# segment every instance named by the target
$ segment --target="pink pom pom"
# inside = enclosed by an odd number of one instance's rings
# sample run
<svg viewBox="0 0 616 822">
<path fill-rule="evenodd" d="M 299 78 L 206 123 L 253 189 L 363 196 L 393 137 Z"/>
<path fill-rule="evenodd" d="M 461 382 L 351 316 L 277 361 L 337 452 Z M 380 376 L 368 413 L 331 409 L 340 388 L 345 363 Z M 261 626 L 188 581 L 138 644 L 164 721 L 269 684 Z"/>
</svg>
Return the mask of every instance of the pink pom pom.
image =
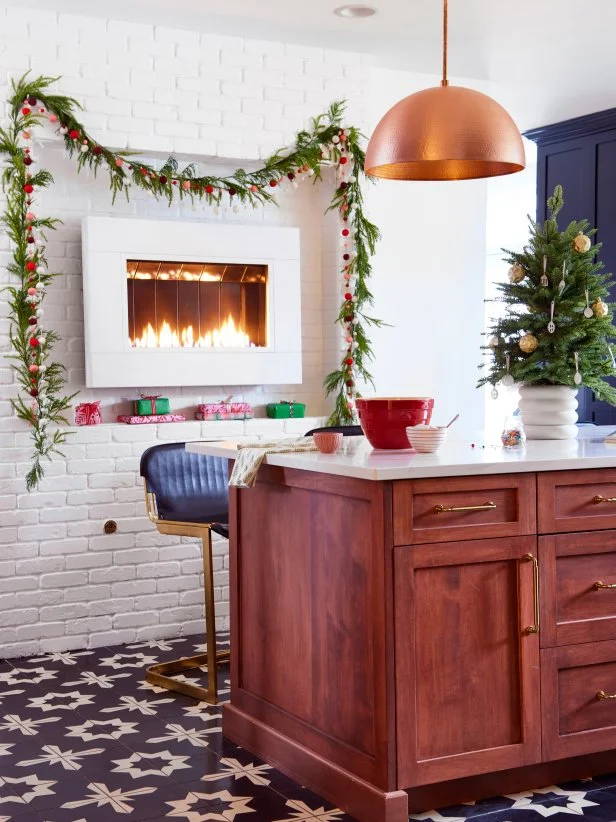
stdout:
<svg viewBox="0 0 616 822">
<path fill-rule="evenodd" d="M 34 373 L 38 372 L 39 370 L 39 366 L 35 364 L 33 364 L 29 366 L 29 372 Z"/>
<path fill-rule="evenodd" d="M 59 120 L 58 119 L 57 115 L 53 114 L 50 114 L 49 119 L 49 120 L 51 123 L 55 123 Z"/>
<path fill-rule="evenodd" d="M 31 221 L 35 219 L 36 215 L 32 212 L 28 211 L 25 216 L 26 218 L 26 220 Z"/>
<path fill-rule="evenodd" d="M 27 293 L 29 296 L 33 296 L 37 294 L 37 292 L 36 288 L 32 287 L 30 287 L 29 289 L 28 287 Z"/>
<path fill-rule="evenodd" d="M 124 162 L 123 158 L 119 157 L 118 156 L 115 160 L 115 165 L 118 167 L 122 167 L 124 163 Z"/>
<path fill-rule="evenodd" d="M 190 190 L 191 185 L 189 180 L 184 180 L 182 183 L 182 189 L 186 191 Z"/>
</svg>

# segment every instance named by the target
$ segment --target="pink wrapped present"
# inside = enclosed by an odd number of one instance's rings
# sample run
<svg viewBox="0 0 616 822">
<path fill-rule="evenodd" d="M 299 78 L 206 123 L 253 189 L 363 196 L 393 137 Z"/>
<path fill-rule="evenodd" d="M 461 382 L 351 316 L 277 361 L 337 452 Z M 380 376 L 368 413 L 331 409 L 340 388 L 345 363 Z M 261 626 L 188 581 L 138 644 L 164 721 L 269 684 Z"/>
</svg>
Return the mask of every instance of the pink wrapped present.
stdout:
<svg viewBox="0 0 616 822">
<path fill-rule="evenodd" d="M 101 424 L 102 420 L 99 400 L 94 402 L 85 402 L 77 405 L 75 411 L 75 424 L 80 426 Z"/>
<path fill-rule="evenodd" d="M 185 421 L 186 417 L 182 414 L 172 413 L 174 414 L 165 414 L 141 416 L 139 415 L 120 415 L 116 418 L 119 423 L 124 423 L 133 425 L 155 423 L 167 423 Z"/>
<path fill-rule="evenodd" d="M 200 404 L 195 414 L 195 419 L 208 421 L 217 420 L 237 420 L 252 419 L 254 416 L 251 404 L 246 402 L 237 402 L 223 401 L 221 402 Z"/>
</svg>

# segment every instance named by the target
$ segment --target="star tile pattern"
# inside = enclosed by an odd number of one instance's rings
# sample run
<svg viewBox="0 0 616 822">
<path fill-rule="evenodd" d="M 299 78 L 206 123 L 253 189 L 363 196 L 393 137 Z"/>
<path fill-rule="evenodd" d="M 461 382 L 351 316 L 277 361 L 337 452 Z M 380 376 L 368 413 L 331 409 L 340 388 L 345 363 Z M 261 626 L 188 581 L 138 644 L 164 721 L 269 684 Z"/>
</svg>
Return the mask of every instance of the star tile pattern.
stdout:
<svg viewBox="0 0 616 822">
<path fill-rule="evenodd" d="M 32 658 L 0 662 L 0 822 L 122 822 L 162 822 L 166 820 L 238 822 L 355 822 L 352 818 L 249 753 L 221 737 L 221 709 L 144 683 L 144 668 L 154 663 L 205 651 L 197 636 L 88 651 L 58 653 Z M 564 822 L 572 816 L 587 817 L 590 822 L 616 822 L 616 774 L 541 788 L 410 816 L 419 822 L 512 822 L 541 822 L 541 817 L 556 817 Z M 222 667 L 218 689 L 223 701 L 229 693 L 228 669 Z M 194 671 L 187 680 L 198 681 Z"/>
</svg>

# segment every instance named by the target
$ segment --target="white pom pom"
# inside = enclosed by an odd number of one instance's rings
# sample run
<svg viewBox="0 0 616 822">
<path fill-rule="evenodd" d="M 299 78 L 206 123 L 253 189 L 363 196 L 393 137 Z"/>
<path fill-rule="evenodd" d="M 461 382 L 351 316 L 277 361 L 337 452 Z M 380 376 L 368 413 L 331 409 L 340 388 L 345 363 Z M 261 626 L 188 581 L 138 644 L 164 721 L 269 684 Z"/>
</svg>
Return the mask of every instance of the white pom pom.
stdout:
<svg viewBox="0 0 616 822">
<path fill-rule="evenodd" d="M 89 150 L 89 146 L 86 144 L 82 144 L 84 145 L 80 146 L 80 151 L 83 153 L 87 153 Z"/>
<path fill-rule="evenodd" d="M 310 168 L 308 171 L 308 175 L 310 176 L 314 176 L 315 172 L 313 168 Z"/>
<path fill-rule="evenodd" d="M 40 373 L 44 373 L 46 371 L 47 367 L 48 366 L 42 365 L 39 366 L 39 371 Z"/>
<path fill-rule="evenodd" d="M 358 301 L 358 298 L 355 294 L 352 298 L 353 303 Z"/>
<path fill-rule="evenodd" d="M 356 325 L 360 323 L 360 319 L 356 317 L 352 319 L 352 323 L 355 325 Z"/>
<path fill-rule="evenodd" d="M 348 181 L 350 183 L 354 183 L 356 182 L 356 178 L 354 175 L 350 175 L 352 176 L 349 176 Z"/>
<path fill-rule="evenodd" d="M 37 282 L 35 287 L 40 290 L 44 290 L 45 289 L 45 285 L 42 281 L 38 281 L 40 282 Z"/>
<path fill-rule="evenodd" d="M 46 269 L 42 266 L 38 266 L 36 269 L 36 273 L 39 275 L 43 275 L 46 273 Z M 39 287 L 44 287 L 42 283 L 41 282 L 40 286 L 36 286 Z"/>
<path fill-rule="evenodd" d="M 61 126 L 59 130 L 61 134 L 65 135 L 66 134 L 68 133 L 68 128 L 65 126 Z"/>
<path fill-rule="evenodd" d="M 41 308 L 37 309 L 35 313 L 37 317 L 40 317 L 44 315 L 44 313 L 43 309 L 39 309 Z"/>
<path fill-rule="evenodd" d="M 332 138 L 332 143 L 337 144 L 340 142 L 340 139 L 338 135 L 334 135 Z"/>
<path fill-rule="evenodd" d="M 40 345 L 44 345 L 46 342 L 46 338 L 43 336 L 41 336 L 40 335 L 39 340 Z"/>
</svg>

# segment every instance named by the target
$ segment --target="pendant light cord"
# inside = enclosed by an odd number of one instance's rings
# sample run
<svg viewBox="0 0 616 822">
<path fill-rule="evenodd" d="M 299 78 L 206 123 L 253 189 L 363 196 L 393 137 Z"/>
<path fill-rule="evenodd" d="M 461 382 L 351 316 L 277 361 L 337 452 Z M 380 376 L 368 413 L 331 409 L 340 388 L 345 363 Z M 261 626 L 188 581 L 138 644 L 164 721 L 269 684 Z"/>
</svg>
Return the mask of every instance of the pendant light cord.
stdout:
<svg viewBox="0 0 616 822">
<path fill-rule="evenodd" d="M 444 0 L 443 13 L 443 77 L 441 83 L 442 86 L 448 86 L 447 71 L 448 43 L 448 0 Z"/>
</svg>

